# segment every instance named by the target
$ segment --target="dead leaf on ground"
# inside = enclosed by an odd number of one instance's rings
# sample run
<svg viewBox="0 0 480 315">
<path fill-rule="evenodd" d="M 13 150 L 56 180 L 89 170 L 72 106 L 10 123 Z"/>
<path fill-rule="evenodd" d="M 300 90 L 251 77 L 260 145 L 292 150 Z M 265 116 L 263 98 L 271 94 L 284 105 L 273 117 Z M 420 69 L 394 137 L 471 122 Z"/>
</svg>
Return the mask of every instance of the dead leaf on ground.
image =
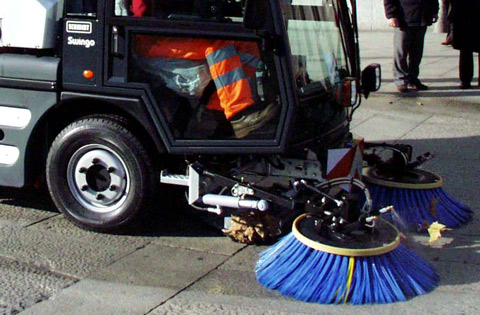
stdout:
<svg viewBox="0 0 480 315">
<path fill-rule="evenodd" d="M 441 233 L 448 230 L 453 230 L 449 228 L 448 228 L 444 225 L 436 221 L 431 224 L 428 229 L 428 232 L 430 236 L 429 243 L 435 242 L 436 241 L 440 238 L 442 237 Z"/>
</svg>

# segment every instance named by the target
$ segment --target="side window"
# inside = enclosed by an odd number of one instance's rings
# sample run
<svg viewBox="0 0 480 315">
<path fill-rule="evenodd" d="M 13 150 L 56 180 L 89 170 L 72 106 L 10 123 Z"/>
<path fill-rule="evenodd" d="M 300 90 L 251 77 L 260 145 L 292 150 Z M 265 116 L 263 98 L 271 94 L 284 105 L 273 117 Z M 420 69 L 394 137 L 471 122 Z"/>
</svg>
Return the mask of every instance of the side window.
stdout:
<svg viewBox="0 0 480 315">
<path fill-rule="evenodd" d="M 277 73 L 272 49 L 264 49 L 261 42 L 238 39 L 229 39 L 223 34 L 222 38 L 209 38 L 154 34 L 137 32 L 132 28 L 126 40 L 128 44 L 127 77 L 128 83 L 141 83 L 148 87 L 152 102 L 165 121 L 172 136 L 175 140 L 275 139 L 281 110 Z M 126 17 L 132 21 L 143 21 L 153 19 L 175 21 L 179 20 L 193 22 L 182 24 L 194 27 L 197 21 L 203 24 L 240 24 L 243 20 L 243 9 L 244 1 L 240 0 L 129 0 L 115 0 L 115 15 Z M 171 28 L 175 29 L 175 23 L 164 23 Z M 239 38 L 238 34 L 232 32 L 232 37 Z"/>
<path fill-rule="evenodd" d="M 282 8 L 287 29 L 292 56 L 292 67 L 295 73 L 296 78 L 296 82 L 300 96 L 309 96 L 311 92 L 327 91 L 332 89 L 342 79 L 347 75 L 347 63 L 344 57 L 343 44 L 341 38 L 339 29 L 335 19 L 335 13 L 332 0 L 327 0 L 316 2 L 302 0 L 282 1 Z"/>
<path fill-rule="evenodd" d="M 130 81 L 148 84 L 158 108 L 166 119 L 175 139 L 274 139 L 280 109 L 278 87 L 271 52 L 262 50 L 257 42 L 221 39 L 177 37 L 135 34 L 131 40 L 133 44 L 129 69 Z"/>
<path fill-rule="evenodd" d="M 97 13 L 97 0 L 66 0 L 65 5 L 66 12 L 67 16 L 80 16 L 84 17 L 87 16 L 96 17 Z"/>
<path fill-rule="evenodd" d="M 115 16 L 129 16 L 159 19 L 173 19 L 195 21 L 216 21 L 221 22 L 225 21 L 240 22 L 243 20 L 243 12 L 241 0 L 163 0 L 159 1 L 145 0 L 115 0 Z"/>
</svg>

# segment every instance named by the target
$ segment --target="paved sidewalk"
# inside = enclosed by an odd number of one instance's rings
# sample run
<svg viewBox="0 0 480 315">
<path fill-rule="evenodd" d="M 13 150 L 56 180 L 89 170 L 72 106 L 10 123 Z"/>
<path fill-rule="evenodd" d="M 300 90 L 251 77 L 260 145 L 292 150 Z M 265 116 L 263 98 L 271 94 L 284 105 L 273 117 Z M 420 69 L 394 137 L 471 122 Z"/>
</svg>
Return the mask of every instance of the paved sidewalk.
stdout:
<svg viewBox="0 0 480 315">
<path fill-rule="evenodd" d="M 164 236 L 146 241 L 139 239 L 134 251 L 126 252 L 107 266 L 86 276 L 50 299 L 36 304 L 26 310 L 25 314 L 257 314 L 459 314 L 480 314 L 480 223 L 476 215 L 471 223 L 457 230 L 447 232 L 435 245 L 430 245 L 426 235 L 410 235 L 406 241 L 418 254 L 434 264 L 441 277 L 440 286 L 431 293 L 405 302 L 388 305 L 362 306 L 341 305 L 337 306 L 302 303 L 282 297 L 276 292 L 266 290 L 255 281 L 253 270 L 257 255 L 264 247 L 235 244 L 223 237 Z M 382 63 L 383 83 L 381 90 L 365 100 L 352 121 L 352 130 L 367 140 L 400 141 L 413 144 L 416 152 L 433 151 L 438 155 L 426 167 L 445 177 L 445 189 L 460 200 L 466 203 L 477 213 L 480 209 L 478 190 L 480 184 L 480 87 L 465 91 L 458 89 L 458 52 L 441 44 L 445 34 L 428 33 L 420 77 L 430 90 L 400 95 L 392 82 L 392 32 L 372 33 L 360 33 L 363 66 L 373 62 Z M 103 247 L 109 242 L 132 241 L 120 237 L 112 238 L 74 230 L 81 235 L 80 240 L 102 239 Z M 50 222 L 51 230 L 73 233 L 59 216 Z M 86 270 L 92 271 L 85 260 Z M 34 228 L 28 233 L 37 233 Z"/>
</svg>

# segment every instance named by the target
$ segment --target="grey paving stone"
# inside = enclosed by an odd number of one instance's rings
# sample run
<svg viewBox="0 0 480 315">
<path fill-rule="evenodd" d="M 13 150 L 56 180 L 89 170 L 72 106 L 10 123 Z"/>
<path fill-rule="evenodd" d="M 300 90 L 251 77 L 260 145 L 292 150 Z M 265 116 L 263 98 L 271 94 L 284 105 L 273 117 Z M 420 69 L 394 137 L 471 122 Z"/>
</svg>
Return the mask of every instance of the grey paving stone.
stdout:
<svg viewBox="0 0 480 315">
<path fill-rule="evenodd" d="M 450 159 L 459 163 L 465 163 L 461 160 L 473 160 L 469 163 L 472 164 L 476 161 L 480 161 L 480 155 L 479 151 L 480 145 L 480 136 L 465 136 L 445 138 L 422 139 L 422 140 L 412 138 L 412 134 L 409 134 L 407 138 L 400 140 L 402 142 L 408 143 L 412 145 L 414 149 L 414 156 L 422 154 L 428 151 L 436 156 L 429 162 L 424 165 L 429 168 L 431 165 L 442 164 L 437 160 L 444 159 Z"/>
<path fill-rule="evenodd" d="M 214 314 L 233 315 L 252 314 L 275 315 L 280 315 L 293 314 L 290 312 L 285 312 L 277 310 L 267 310 L 257 306 L 247 306 L 223 304 L 210 302 L 200 302 L 184 299 L 176 299 L 168 302 L 154 310 L 149 314 L 156 315 L 164 314 L 162 315 L 173 314 L 171 315 L 181 314 L 187 315 L 202 314 Z M 301 315 L 301 311 L 295 313 Z"/>
<path fill-rule="evenodd" d="M 378 115 L 366 121 L 364 121 L 353 128 L 352 127 L 352 132 L 361 136 L 367 141 L 381 141 L 394 140 L 402 137 L 406 134 L 417 127 L 418 122 L 405 120 L 399 120 L 393 117 L 382 117 Z"/>
<path fill-rule="evenodd" d="M 416 128 L 404 135 L 404 138 L 409 139 L 413 138 L 418 139 L 446 139 L 467 138 L 477 137 L 480 132 L 480 128 L 476 125 L 464 124 L 460 124 L 462 123 L 448 125 L 439 123 L 431 123 L 427 121 L 427 122 Z"/>
<path fill-rule="evenodd" d="M 442 176 L 444 183 L 442 187 L 444 190 L 458 200 L 469 206 L 474 210 L 478 209 L 480 205 L 480 200 L 477 196 L 478 188 L 480 184 L 480 176 L 476 176 L 476 174 L 480 174 L 480 161 L 473 159 L 460 159 L 440 158 L 436 158 L 424 166 L 426 169 L 434 172 Z"/>
<path fill-rule="evenodd" d="M 40 231 L 47 231 L 58 235 L 81 240 L 84 242 L 95 244 L 101 244 L 105 247 L 124 249 L 125 248 L 130 248 L 134 249 L 143 247 L 151 241 L 148 237 L 131 235 L 103 234 L 84 230 L 76 226 L 68 220 L 65 216 L 61 215 L 43 221 L 28 228 L 31 229 Z"/>
<path fill-rule="evenodd" d="M 151 244 L 144 248 L 90 275 L 89 278 L 106 281 L 145 286 L 169 288 L 180 290 L 192 284 L 223 263 L 230 257 L 227 256 L 197 251 Z"/>
<path fill-rule="evenodd" d="M 479 310 L 476 300 L 477 295 L 475 292 L 455 293 L 438 288 L 432 292 L 426 295 L 416 297 L 405 302 L 379 305 L 324 305 L 300 302 L 290 299 L 264 298 L 251 298 L 235 295 L 222 295 L 199 292 L 184 291 L 171 300 L 152 311 L 153 314 L 175 314 L 182 313 L 182 310 L 187 310 L 186 314 L 302 314 L 357 314 L 361 315 L 384 314 L 477 314 Z"/>
<path fill-rule="evenodd" d="M 252 245 L 247 247 L 231 258 L 218 268 L 220 270 L 230 271 L 249 272 L 253 271 L 256 262 L 258 258 L 259 253 L 268 248 L 270 246 L 262 245 L 263 246 L 257 245 Z"/>
<path fill-rule="evenodd" d="M 36 209 L 27 209 L 23 207 L 12 204 L 13 203 L 11 199 L 0 199 L 0 221 L 8 222 L 17 224 L 21 226 L 27 226 L 46 219 L 60 215 L 58 213 Z"/>
<path fill-rule="evenodd" d="M 36 304 L 21 314 L 77 314 L 81 315 L 88 314 L 145 314 L 171 297 L 176 292 L 172 290 L 142 286 L 127 285 L 93 280 L 82 280 L 46 301 Z"/>
<path fill-rule="evenodd" d="M 229 256 L 234 254 L 245 246 L 244 244 L 237 243 L 222 235 L 218 236 L 202 236 L 198 237 L 184 236 L 163 236 L 150 239 L 152 243 L 160 245 L 193 250 Z"/>
<path fill-rule="evenodd" d="M 354 119 L 350 122 L 350 126 L 352 130 L 353 129 L 357 126 L 370 119 L 379 114 L 375 111 L 367 109 L 362 109 L 361 111 L 355 112 L 354 117 Z"/>
<path fill-rule="evenodd" d="M 10 257 L 10 258 L 29 263 L 44 270 L 53 271 L 63 274 L 79 278 L 84 277 L 90 273 L 123 257 L 136 249 L 135 247 L 125 247 L 121 249 L 117 248 L 108 247 L 101 243 L 86 242 L 80 239 L 72 238 L 39 230 L 22 228 L 14 226 L 4 226 L 0 228 L 0 256 Z"/>
<path fill-rule="evenodd" d="M 480 286 L 478 283 L 480 280 L 480 265 L 476 264 L 471 264 L 437 261 L 432 263 L 440 277 L 440 286 L 438 289 L 445 292 L 449 291 L 453 293 L 465 293 L 469 292 L 474 293 L 480 293 Z"/>
<path fill-rule="evenodd" d="M 248 271 L 219 269 L 213 271 L 187 289 L 190 292 L 203 292 L 215 295 L 235 295 L 253 298 L 261 298 L 286 299 L 277 292 L 269 290 L 260 285 L 256 280 L 253 269 Z"/>
<path fill-rule="evenodd" d="M 150 243 L 179 248 L 189 249 L 227 255 L 231 255 L 245 246 L 235 242 L 224 236 L 218 231 L 210 231 L 206 225 L 200 218 L 189 216 L 184 217 L 180 214 L 179 216 L 173 216 L 167 217 L 168 222 L 163 222 L 158 218 L 160 224 L 156 227 L 141 228 L 126 235 L 96 233 L 84 230 L 76 226 L 68 220 L 62 215 L 51 218 L 40 222 L 30 227 L 31 229 L 46 230 L 52 233 L 73 237 L 97 244 L 103 244 L 108 247 L 133 247 L 140 248 Z M 162 225 L 169 225 L 166 230 Z M 189 211 L 185 208 L 184 212 Z"/>
<path fill-rule="evenodd" d="M 59 216 L 52 217 L 47 220 L 42 221 L 34 224 L 28 228 L 32 230 L 47 231 L 48 232 L 73 238 L 80 239 L 84 238 L 93 233 L 82 229 L 76 226 L 72 223 L 63 215 L 57 215 Z"/>
<path fill-rule="evenodd" d="M 462 265 L 480 265 L 480 251 L 478 250 L 480 242 L 480 236 L 475 236 L 452 234 L 447 231 L 443 235 L 436 243 L 429 243 L 429 239 L 428 235 L 413 234 L 409 235 L 409 240 L 404 242 L 410 249 L 425 259 L 432 262 L 455 263 L 456 268 Z M 477 276 L 472 276 L 472 281 L 475 279 L 480 280 Z M 452 269 L 458 272 L 458 269 Z M 471 268 L 479 268 L 475 266 Z"/>
<path fill-rule="evenodd" d="M 268 248 L 268 246 L 248 246 L 219 267 L 197 282 L 188 289 L 189 292 L 197 291 L 212 294 L 229 295 L 244 296 L 254 298 L 273 297 L 283 299 L 277 292 L 268 290 L 257 283 L 254 272 L 254 268 L 258 258 L 258 254 L 262 251 Z"/>
<path fill-rule="evenodd" d="M 379 112 L 377 116 L 378 117 L 395 120 L 401 122 L 410 122 L 419 124 L 423 123 L 427 121 L 432 117 L 431 113 L 419 110 L 415 111 L 405 111 L 397 112 L 393 111 L 391 112 L 389 111 Z"/>
<path fill-rule="evenodd" d="M 73 284 L 74 280 L 56 275 L 52 274 L 47 271 L 39 269 L 27 264 L 0 258 L 0 313 L 5 314 L 11 314 L 16 313 L 39 302 L 47 299 L 59 292 L 64 288 Z"/>
</svg>

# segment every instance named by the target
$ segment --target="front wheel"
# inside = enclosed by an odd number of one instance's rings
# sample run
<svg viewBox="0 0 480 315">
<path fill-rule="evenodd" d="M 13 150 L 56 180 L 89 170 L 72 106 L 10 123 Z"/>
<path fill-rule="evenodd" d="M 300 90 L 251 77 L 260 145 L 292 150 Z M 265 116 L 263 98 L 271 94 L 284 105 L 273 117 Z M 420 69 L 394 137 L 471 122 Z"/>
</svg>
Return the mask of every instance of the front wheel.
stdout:
<svg viewBox="0 0 480 315">
<path fill-rule="evenodd" d="M 57 136 L 52 145 L 49 152 L 46 171 L 48 187 L 53 200 L 60 211 L 64 214 L 75 224 L 83 228 L 100 232 L 121 232 L 142 217 L 152 194 L 154 179 L 150 158 L 141 143 L 119 118 L 108 116 L 94 116 L 81 119 L 69 125 Z"/>
</svg>

